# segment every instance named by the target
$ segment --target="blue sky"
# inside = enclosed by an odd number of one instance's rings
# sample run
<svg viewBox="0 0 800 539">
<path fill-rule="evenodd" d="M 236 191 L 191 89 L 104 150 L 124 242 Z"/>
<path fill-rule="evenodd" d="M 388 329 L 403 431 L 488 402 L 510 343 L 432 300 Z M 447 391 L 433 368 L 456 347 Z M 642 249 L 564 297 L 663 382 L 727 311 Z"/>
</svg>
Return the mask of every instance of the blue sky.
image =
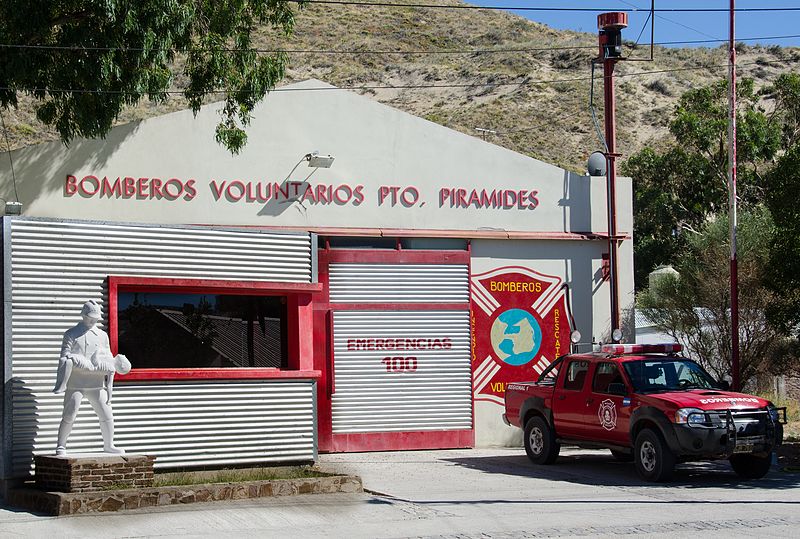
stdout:
<svg viewBox="0 0 800 539">
<path fill-rule="evenodd" d="M 622 34 L 626 40 L 635 41 L 646 21 L 651 0 L 467 0 L 476 5 L 550 7 L 586 7 L 597 8 L 598 12 L 516 12 L 523 16 L 556 28 L 596 33 L 597 14 L 605 11 L 639 8 L 641 12 L 629 13 L 629 26 Z M 728 13 L 657 13 L 655 21 L 655 42 L 715 39 L 728 39 Z M 790 12 L 760 12 L 736 13 L 736 36 L 741 38 L 786 35 L 800 35 L 800 11 Z M 730 0 L 656 0 L 655 8 L 728 8 Z M 800 7 L 800 0 L 736 0 L 736 9 L 762 7 Z M 765 45 L 777 44 L 788 46 L 800 46 L 800 38 L 761 41 Z M 649 42 L 650 30 L 648 26 L 642 35 L 640 43 Z M 718 44 L 705 44 L 704 46 L 718 46 Z"/>
</svg>

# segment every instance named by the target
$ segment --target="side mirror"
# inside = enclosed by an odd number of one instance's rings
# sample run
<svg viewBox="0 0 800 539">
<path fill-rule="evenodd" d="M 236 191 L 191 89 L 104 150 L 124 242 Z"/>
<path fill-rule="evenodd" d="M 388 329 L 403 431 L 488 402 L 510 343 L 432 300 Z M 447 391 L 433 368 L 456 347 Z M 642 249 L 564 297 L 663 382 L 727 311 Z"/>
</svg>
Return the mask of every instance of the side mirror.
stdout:
<svg viewBox="0 0 800 539">
<path fill-rule="evenodd" d="M 729 391 L 730 389 L 730 383 L 726 380 L 720 380 L 722 381 L 718 381 L 718 385 L 721 390 L 725 391 Z"/>
<path fill-rule="evenodd" d="M 624 383 L 610 383 L 608 387 L 608 393 L 615 395 L 623 396 L 627 394 L 627 389 Z"/>
</svg>

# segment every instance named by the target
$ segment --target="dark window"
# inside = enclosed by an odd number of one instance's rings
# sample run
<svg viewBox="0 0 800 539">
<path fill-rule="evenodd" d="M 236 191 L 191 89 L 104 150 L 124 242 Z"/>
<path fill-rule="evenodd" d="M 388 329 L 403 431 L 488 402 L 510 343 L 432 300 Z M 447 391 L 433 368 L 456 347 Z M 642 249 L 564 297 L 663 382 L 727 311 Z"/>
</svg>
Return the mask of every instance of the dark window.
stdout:
<svg viewBox="0 0 800 539">
<path fill-rule="evenodd" d="M 338 249 L 397 249 L 397 241 L 395 238 L 379 237 L 325 237 L 319 236 L 319 246 L 324 249 L 326 240 L 331 248 Z"/>
<path fill-rule="evenodd" d="M 608 388 L 611 383 L 625 383 L 617 366 L 613 363 L 606 362 L 602 362 L 598 364 L 593 378 L 592 387 L 593 392 L 600 393 L 609 394 Z"/>
<path fill-rule="evenodd" d="M 468 245 L 467 240 L 454 238 L 401 238 L 400 242 L 402 249 L 421 250 L 468 250 Z"/>
<path fill-rule="evenodd" d="M 286 368 L 288 363 L 287 344 L 287 309 L 285 297 L 211 294 L 127 292 L 119 291 L 118 296 L 118 351 L 127 356 L 134 368 L 173 368 L 177 369 L 208 368 Z"/>
<path fill-rule="evenodd" d="M 624 362 L 624 367 L 633 384 L 635 392 L 644 393 L 662 391 L 670 391 L 686 389 L 715 389 L 717 386 L 712 377 L 693 361 L 681 358 L 650 359 Z"/>
<path fill-rule="evenodd" d="M 567 390 L 582 390 L 588 369 L 589 362 L 584 360 L 576 360 L 569 363 L 567 373 L 565 379 L 563 388 Z"/>
</svg>

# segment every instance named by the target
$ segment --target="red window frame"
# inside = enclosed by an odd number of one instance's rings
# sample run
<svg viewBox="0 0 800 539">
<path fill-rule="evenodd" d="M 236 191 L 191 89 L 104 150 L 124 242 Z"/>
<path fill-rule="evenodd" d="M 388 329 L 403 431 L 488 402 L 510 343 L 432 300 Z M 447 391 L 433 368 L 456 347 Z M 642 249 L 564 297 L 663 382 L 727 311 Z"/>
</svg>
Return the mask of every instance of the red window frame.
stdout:
<svg viewBox="0 0 800 539">
<path fill-rule="evenodd" d="M 282 296 L 287 298 L 288 352 L 288 369 L 268 368 L 236 368 L 214 369 L 204 368 L 182 369 L 167 368 L 161 369 L 133 369 L 126 375 L 116 375 L 115 381 L 123 382 L 130 381 L 157 380 L 161 381 L 211 379 L 225 380 L 258 379 L 282 379 L 319 378 L 322 373 L 313 366 L 313 343 L 309 336 L 313 335 L 313 295 L 324 290 L 321 283 L 299 283 L 158 278 L 118 276 L 108 276 L 109 337 L 112 354 L 118 353 L 118 293 L 124 292 L 247 295 Z"/>
</svg>

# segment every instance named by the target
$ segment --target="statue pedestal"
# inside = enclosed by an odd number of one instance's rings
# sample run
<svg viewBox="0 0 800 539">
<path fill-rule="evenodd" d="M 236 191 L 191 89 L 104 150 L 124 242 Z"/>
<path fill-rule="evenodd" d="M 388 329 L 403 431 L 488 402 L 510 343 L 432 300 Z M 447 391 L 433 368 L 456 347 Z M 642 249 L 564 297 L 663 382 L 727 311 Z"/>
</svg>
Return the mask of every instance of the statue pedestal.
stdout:
<svg viewBox="0 0 800 539">
<path fill-rule="evenodd" d="M 47 491 L 70 492 L 89 492 L 113 489 L 138 488 L 152 487 L 154 474 L 153 470 L 154 456 L 137 454 L 118 455 L 103 453 L 84 453 L 64 456 L 46 455 L 38 455 L 34 457 L 35 467 L 35 483 L 39 489 Z"/>
</svg>

